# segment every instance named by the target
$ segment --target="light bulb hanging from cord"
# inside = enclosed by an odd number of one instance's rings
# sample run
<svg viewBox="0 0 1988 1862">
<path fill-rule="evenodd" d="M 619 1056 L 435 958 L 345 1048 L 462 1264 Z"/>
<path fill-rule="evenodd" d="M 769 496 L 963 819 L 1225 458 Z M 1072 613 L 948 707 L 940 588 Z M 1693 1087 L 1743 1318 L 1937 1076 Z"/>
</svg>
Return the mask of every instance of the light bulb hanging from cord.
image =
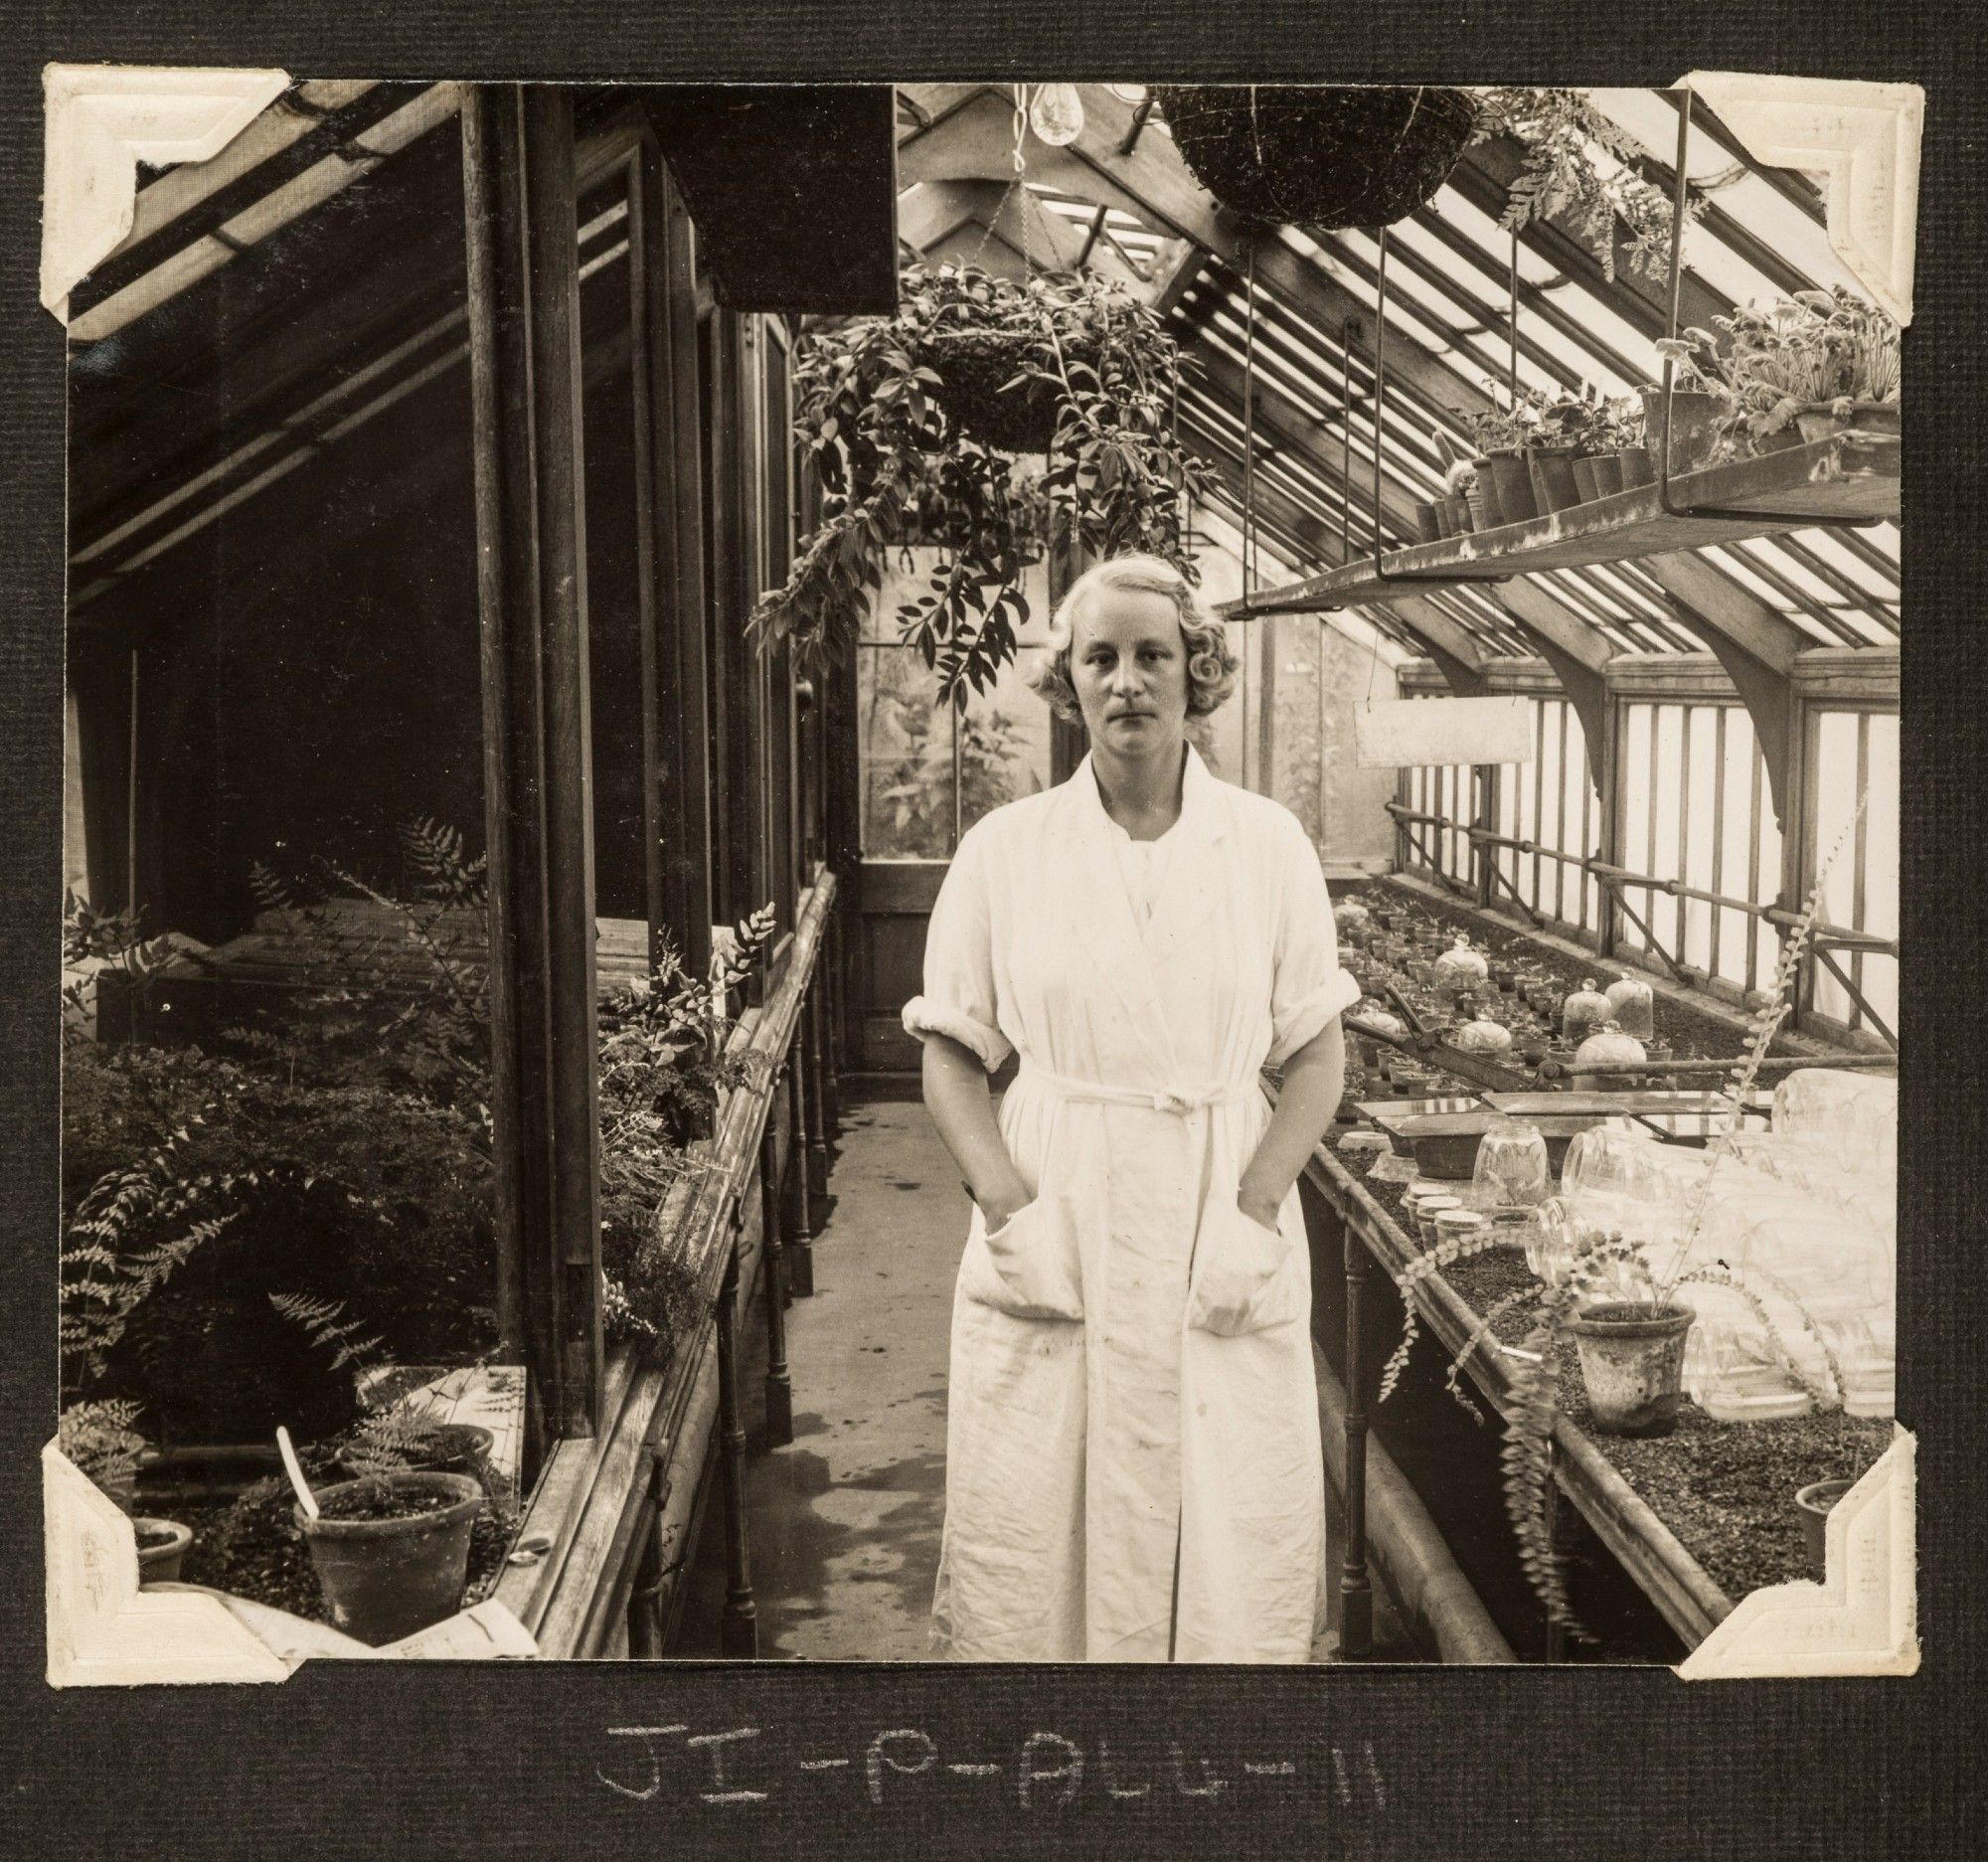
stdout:
<svg viewBox="0 0 1988 1862">
<path fill-rule="evenodd" d="M 1068 83 L 1036 85 L 1029 109 L 1029 123 L 1038 138 L 1050 146 L 1067 146 L 1081 134 L 1084 125 L 1084 111 L 1077 86 Z"/>
</svg>

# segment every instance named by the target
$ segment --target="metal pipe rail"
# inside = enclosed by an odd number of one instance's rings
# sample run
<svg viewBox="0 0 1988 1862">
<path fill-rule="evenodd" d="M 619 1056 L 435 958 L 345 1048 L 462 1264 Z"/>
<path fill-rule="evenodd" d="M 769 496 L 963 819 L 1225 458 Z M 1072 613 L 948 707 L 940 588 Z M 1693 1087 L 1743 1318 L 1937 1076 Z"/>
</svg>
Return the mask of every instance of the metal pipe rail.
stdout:
<svg viewBox="0 0 1988 1862">
<path fill-rule="evenodd" d="M 1527 839 L 1501 834 L 1473 822 L 1411 809 L 1394 800 L 1383 804 L 1398 821 L 1442 828 L 1462 835 L 1475 845 L 1486 845 L 1547 858 L 1578 869 L 1613 890 L 1627 886 L 1736 911 L 1785 930 L 1800 926 L 1803 916 L 1781 905 L 1761 903 L 1690 885 L 1681 880 L 1638 873 L 1595 856 L 1576 855 Z M 1819 922 L 1812 928 L 1810 943 L 1898 957 L 1899 939 Z M 1678 965 L 1680 972 L 1696 969 L 1690 965 Z"/>
</svg>

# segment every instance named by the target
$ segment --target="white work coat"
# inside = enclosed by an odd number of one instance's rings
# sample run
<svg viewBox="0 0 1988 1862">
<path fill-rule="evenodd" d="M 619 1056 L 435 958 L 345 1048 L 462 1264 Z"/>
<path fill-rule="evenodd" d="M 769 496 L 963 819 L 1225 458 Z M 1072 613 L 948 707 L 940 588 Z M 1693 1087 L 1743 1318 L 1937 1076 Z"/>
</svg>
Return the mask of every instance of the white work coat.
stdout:
<svg viewBox="0 0 1988 1862">
<path fill-rule="evenodd" d="M 1309 1260 L 1296 1190 L 1284 1199 L 1275 1236 L 1237 1208 L 1238 1184 L 1271 1115 L 1257 1074 L 1311 1041 L 1360 994 L 1341 966 L 1320 861 L 1299 822 L 1279 803 L 1219 781 L 1188 749 L 1180 818 L 1162 839 L 1150 918 L 1133 890 L 1127 835 L 1104 812 L 1088 757 L 1066 784 L 997 809 L 965 833 L 932 910 L 921 992 L 903 1011 L 907 1029 L 954 1038 L 994 1071 L 1015 1050 L 1022 1066 L 999 1110 L 1003 1138 L 1034 1199 L 991 1238 L 975 1207 L 954 1296 L 948 1399 L 946 1514 L 934 1610 L 934 1641 L 955 1659 L 1305 1661 L 1324 1598 L 1323 1466 L 1309 1332 Z"/>
</svg>

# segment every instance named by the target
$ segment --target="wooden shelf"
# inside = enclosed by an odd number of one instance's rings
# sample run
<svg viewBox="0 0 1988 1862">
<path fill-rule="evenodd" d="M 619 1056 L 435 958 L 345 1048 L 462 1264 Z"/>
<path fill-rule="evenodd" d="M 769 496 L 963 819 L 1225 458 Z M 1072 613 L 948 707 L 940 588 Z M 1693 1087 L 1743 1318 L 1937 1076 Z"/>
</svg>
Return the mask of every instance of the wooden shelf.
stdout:
<svg viewBox="0 0 1988 1862">
<path fill-rule="evenodd" d="M 1771 509 L 1777 520 L 1671 516 L 1662 509 L 1657 486 L 1637 488 L 1527 521 L 1396 551 L 1382 559 L 1388 577 L 1456 577 L 1458 571 L 1481 570 L 1485 576 L 1516 575 L 1658 555 L 1852 520 L 1900 520 L 1900 440 L 1897 436 L 1847 430 L 1830 437 L 1673 478 L 1670 489 L 1674 505 Z M 1379 579 L 1369 558 L 1319 577 L 1226 604 L 1220 610 L 1225 618 L 1338 608 L 1427 594 L 1434 584 L 1420 581 L 1397 583 Z"/>
</svg>

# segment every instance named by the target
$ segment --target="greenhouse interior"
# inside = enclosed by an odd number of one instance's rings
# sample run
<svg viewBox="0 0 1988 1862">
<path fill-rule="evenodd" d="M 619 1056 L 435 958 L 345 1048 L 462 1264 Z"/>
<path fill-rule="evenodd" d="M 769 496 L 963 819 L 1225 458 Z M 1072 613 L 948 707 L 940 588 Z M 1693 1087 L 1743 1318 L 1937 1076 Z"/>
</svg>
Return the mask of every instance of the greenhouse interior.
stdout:
<svg viewBox="0 0 1988 1862">
<path fill-rule="evenodd" d="M 1313 1616 L 1276 1660 L 1680 1663 L 1752 1592 L 1826 1577 L 1832 1513 L 1893 1442 L 1899 980 L 1901 310 L 1833 243 L 1825 177 L 1761 160 L 1712 96 L 1685 89 L 983 85 L 563 86 L 293 82 L 210 159 L 140 170 L 130 233 L 71 293 L 61 1451 L 128 1520 L 136 1584 L 205 1599 L 278 1653 L 925 1661 L 942 1558 L 963 1601 L 1031 1541 L 971 1543 L 960 1469 L 996 1454 L 1025 1515 L 1033 1430 L 1104 1431 L 1106 1315 L 997 1320 L 1092 1342 L 1090 1421 L 1005 1407 L 969 1272 L 989 1251 L 934 1080 L 931 998 L 954 859 L 1106 778 L 1078 710 L 1045 702 L 1064 594 L 1116 557 L 1160 558 L 1232 672 L 1226 702 L 1183 717 L 1190 809 L 1198 762 L 1237 820 L 1304 830 L 1326 888 L 1278 945 L 1322 952 L 1343 1009 L 1301 1052 L 1343 1054 L 1343 1085 L 1252 1049 L 1243 1109 L 1273 1132 L 1324 1126 L 1291 1180 L 1308 1309 L 1287 1321 L 1320 1449 L 1282 1591 L 1313 1585 Z M 1157 1419 L 1165 1538 L 1155 1659 L 1258 1644 L 1192 1641 L 1181 1548 L 1211 1498 Z M 1205 1132 L 1206 1106 L 1162 1093 L 1082 1108 L 1105 1131 Z M 1156 1390 L 1260 1348 L 1268 1331 L 1178 1334 Z M 970 1058 L 998 1100 L 1033 1064 L 1005 1005 Z M 1284 1416 L 1243 1412 L 1225 1452 L 1253 1467 Z M 1066 989 L 1075 1023 L 1119 1015 Z"/>
</svg>

